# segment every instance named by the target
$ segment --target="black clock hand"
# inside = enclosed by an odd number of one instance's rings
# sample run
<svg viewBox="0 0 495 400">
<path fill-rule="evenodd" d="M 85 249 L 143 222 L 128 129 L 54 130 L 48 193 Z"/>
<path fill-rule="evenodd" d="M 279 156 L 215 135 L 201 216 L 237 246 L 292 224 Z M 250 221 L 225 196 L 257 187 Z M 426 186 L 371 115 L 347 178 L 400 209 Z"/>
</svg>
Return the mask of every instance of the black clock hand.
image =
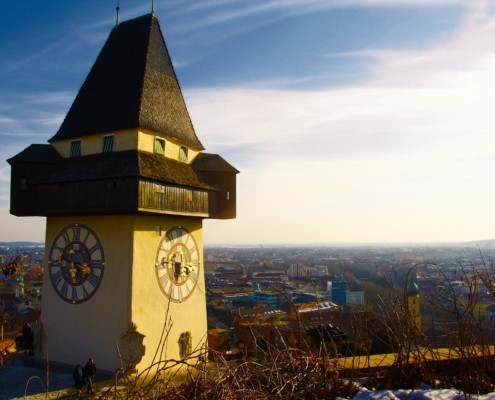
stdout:
<svg viewBox="0 0 495 400">
<path fill-rule="evenodd" d="M 60 253 L 59 258 L 60 265 L 63 261 L 70 263 L 70 267 L 76 269 L 74 268 L 78 268 L 82 271 L 83 275 L 89 275 L 91 272 L 91 267 L 86 263 L 85 262 L 81 263 L 78 262 L 73 260 L 74 256 L 76 253 L 76 251 L 72 250 L 72 253 L 68 253 L 72 255 L 72 256 L 69 260 L 69 258 L 65 256 L 65 253 Z M 75 276 L 75 272 L 74 270 L 74 274 L 73 279 Z M 71 275 L 73 275 L 72 272 Z"/>
<path fill-rule="evenodd" d="M 67 253 L 61 252 L 58 258 L 59 258 L 59 262 L 66 261 L 70 263 L 74 263 L 73 258 L 76 250 L 70 249 L 67 255 L 72 255 L 71 259 L 65 256 Z"/>
<path fill-rule="evenodd" d="M 61 265 L 62 261 L 66 261 L 70 262 L 70 260 L 69 260 L 65 257 L 65 253 L 61 252 L 59 256 L 58 257 L 59 262 Z"/>
</svg>

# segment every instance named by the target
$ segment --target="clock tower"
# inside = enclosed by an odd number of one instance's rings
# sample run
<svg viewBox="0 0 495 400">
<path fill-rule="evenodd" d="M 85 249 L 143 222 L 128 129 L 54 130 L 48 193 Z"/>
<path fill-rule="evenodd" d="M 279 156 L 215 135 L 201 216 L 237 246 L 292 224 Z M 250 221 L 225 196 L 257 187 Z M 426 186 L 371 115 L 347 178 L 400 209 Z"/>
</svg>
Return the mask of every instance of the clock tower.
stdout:
<svg viewBox="0 0 495 400">
<path fill-rule="evenodd" d="M 123 363 L 125 368 L 142 369 L 160 360 L 184 358 L 205 346 L 207 332 L 202 223 L 204 218 L 230 219 L 236 216 L 236 169 L 220 156 L 206 152 L 195 132 L 156 16 L 152 13 L 115 25 L 59 129 L 46 144 L 33 144 L 9 160 L 11 167 L 11 214 L 18 216 L 46 216 L 46 253 L 41 315 L 46 339 L 45 356 L 48 360 L 66 364 L 78 364 L 93 356 L 100 369 L 112 371 Z"/>
</svg>

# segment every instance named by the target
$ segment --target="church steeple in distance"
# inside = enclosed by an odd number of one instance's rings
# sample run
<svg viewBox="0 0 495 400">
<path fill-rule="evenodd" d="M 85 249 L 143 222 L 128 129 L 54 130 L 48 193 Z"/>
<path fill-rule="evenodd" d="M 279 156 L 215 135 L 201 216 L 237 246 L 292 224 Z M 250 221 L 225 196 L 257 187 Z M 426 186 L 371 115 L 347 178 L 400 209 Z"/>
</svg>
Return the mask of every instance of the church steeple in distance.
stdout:
<svg viewBox="0 0 495 400">
<path fill-rule="evenodd" d="M 419 288 L 415 281 L 414 277 L 411 277 L 407 287 L 407 309 L 409 317 L 419 333 L 422 328 L 422 324 L 420 312 L 420 293 Z"/>
</svg>

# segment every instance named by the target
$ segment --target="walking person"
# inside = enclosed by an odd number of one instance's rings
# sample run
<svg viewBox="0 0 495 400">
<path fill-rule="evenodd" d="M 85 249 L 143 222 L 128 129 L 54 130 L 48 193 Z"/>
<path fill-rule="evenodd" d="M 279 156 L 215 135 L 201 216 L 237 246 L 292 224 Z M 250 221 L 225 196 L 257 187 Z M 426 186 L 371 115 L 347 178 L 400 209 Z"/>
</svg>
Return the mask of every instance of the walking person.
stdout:
<svg viewBox="0 0 495 400">
<path fill-rule="evenodd" d="M 34 355 L 34 338 L 33 331 L 29 322 L 26 322 L 22 329 L 22 337 L 25 354 Z"/>
<path fill-rule="evenodd" d="M 94 381 L 96 373 L 96 366 L 94 360 L 90 357 L 87 362 L 83 369 L 83 373 L 84 381 L 86 385 L 87 389 L 87 393 L 91 395 L 92 396 L 94 395 L 93 386 Z"/>
<path fill-rule="evenodd" d="M 77 396 L 79 397 L 81 390 L 84 385 L 83 370 L 81 364 L 77 364 L 73 372 L 73 380 L 74 378 L 75 387 L 77 391 Z"/>
</svg>

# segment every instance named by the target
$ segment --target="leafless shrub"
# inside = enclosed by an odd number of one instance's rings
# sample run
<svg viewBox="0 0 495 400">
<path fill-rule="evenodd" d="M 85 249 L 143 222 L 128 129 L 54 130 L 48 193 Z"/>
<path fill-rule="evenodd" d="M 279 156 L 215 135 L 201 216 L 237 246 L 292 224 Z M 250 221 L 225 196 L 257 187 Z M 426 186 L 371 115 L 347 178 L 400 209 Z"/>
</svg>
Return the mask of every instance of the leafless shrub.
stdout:
<svg viewBox="0 0 495 400">
<path fill-rule="evenodd" d="M 463 392 L 480 394 L 493 391 L 495 379 L 494 331 L 483 310 L 483 304 L 490 299 L 495 299 L 495 268 L 492 262 L 483 260 L 481 266 L 471 262 L 457 265 L 454 281 L 442 266 L 431 263 L 414 264 L 406 272 L 403 287 L 391 285 L 387 295 L 382 295 L 376 308 L 356 310 L 346 315 L 348 334 L 346 340 L 338 341 L 316 329 L 318 346 L 309 344 L 306 331 L 295 307 L 294 322 L 289 333 L 274 322 L 266 321 L 271 330 L 272 340 L 266 341 L 261 327 L 255 324 L 247 324 L 253 343 L 257 344 L 252 353 L 246 352 L 236 359 L 230 359 L 223 353 L 197 349 L 180 360 L 166 359 L 164 350 L 172 321 L 167 318 L 153 364 L 138 374 L 128 373 L 122 368 L 117 369 L 113 385 L 98 395 L 103 399 L 236 399 L 328 399 L 352 397 L 358 390 L 357 382 L 370 389 L 391 389 L 408 388 L 413 390 L 425 384 L 438 388 L 457 388 Z M 422 328 L 418 327 L 407 303 L 407 286 L 412 276 L 426 266 L 434 267 L 437 278 L 433 279 L 425 274 L 421 279 Z M 455 282 L 462 282 L 462 290 L 458 290 Z"/>
</svg>

